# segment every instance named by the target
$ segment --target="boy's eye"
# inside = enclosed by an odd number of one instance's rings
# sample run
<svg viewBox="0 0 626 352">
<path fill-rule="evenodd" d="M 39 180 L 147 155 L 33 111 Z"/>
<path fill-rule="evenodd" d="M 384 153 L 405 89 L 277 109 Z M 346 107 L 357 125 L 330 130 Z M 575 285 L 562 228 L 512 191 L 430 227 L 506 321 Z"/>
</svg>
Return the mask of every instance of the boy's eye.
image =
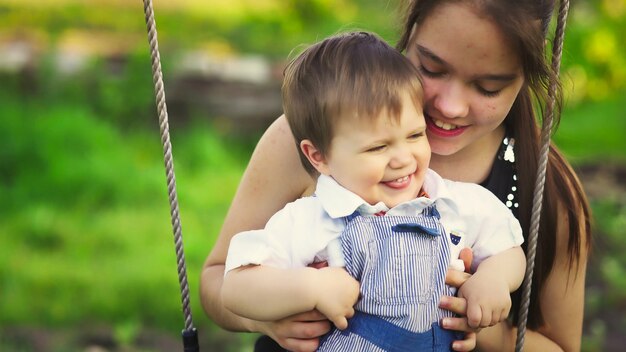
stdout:
<svg viewBox="0 0 626 352">
<path fill-rule="evenodd" d="M 384 148 L 387 146 L 383 145 L 376 145 L 378 146 L 374 146 L 367 149 L 366 152 L 376 152 L 384 150 Z"/>
<path fill-rule="evenodd" d="M 418 139 L 423 136 L 424 136 L 424 133 L 422 132 L 417 132 L 419 133 L 414 133 L 408 136 L 409 141 L 410 140 L 414 140 Z"/>
</svg>

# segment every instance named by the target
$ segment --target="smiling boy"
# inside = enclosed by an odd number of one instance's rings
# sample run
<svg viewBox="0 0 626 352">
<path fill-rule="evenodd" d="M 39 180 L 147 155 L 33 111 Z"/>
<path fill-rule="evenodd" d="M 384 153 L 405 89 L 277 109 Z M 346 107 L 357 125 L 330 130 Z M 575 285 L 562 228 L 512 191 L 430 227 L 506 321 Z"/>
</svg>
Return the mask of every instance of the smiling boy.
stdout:
<svg viewBox="0 0 626 352">
<path fill-rule="evenodd" d="M 298 199 L 274 215 L 264 229 L 240 233 L 231 240 L 222 290 L 223 304 L 236 314 L 255 320 L 275 320 L 316 308 L 338 327 L 320 341 L 319 351 L 352 350 L 386 351 L 393 350 L 433 350 L 450 349 L 452 341 L 460 337 L 453 332 L 442 329 L 437 322 L 453 314 L 438 307 L 439 297 L 453 294 L 453 290 L 444 284 L 447 267 L 463 268 L 457 257 L 463 247 L 471 247 L 474 253 L 474 274 L 458 291 L 468 302 L 468 320 L 471 326 L 487 327 L 507 318 L 511 304 L 509 294 L 521 284 L 525 268 L 520 225 L 511 212 L 492 193 L 477 185 L 444 180 L 428 167 L 431 153 L 421 103 L 422 90 L 417 72 L 408 60 L 372 33 L 357 32 L 334 36 L 310 47 L 288 65 L 283 85 L 283 105 L 304 166 L 312 175 L 319 174 L 315 196 Z M 317 261 L 328 261 L 328 268 L 314 269 L 306 266 Z"/>
</svg>

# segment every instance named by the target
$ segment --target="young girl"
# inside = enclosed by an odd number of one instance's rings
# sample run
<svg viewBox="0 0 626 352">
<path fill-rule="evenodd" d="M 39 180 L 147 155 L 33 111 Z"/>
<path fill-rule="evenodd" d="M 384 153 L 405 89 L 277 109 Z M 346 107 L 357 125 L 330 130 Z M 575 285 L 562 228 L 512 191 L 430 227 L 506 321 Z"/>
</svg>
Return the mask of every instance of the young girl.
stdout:
<svg viewBox="0 0 626 352">
<path fill-rule="evenodd" d="M 459 256 L 461 247 L 468 246 L 474 250 L 476 273 L 461 286 L 459 293 L 468 300 L 468 316 L 473 327 L 493 326 L 508 316 L 511 292 L 520 286 L 526 262 L 520 245 L 523 240 L 519 223 L 505 205 L 487 190 L 474 184 L 445 181 L 429 168 L 430 152 L 421 102 L 422 90 L 415 67 L 402 55 L 373 34 L 359 32 L 334 36 L 310 47 L 288 65 L 283 86 L 284 110 L 298 147 L 304 167 L 312 173 L 319 172 L 315 195 L 292 202 L 271 218 L 264 230 L 246 231 L 232 238 L 226 263 L 226 274 L 222 288 L 222 299 L 226 307 L 238 315 L 259 320 L 274 320 L 316 308 L 339 328 L 324 338 L 318 351 L 362 351 L 449 350 L 456 335 L 437 324 L 442 317 L 452 317 L 451 312 L 437 308 L 439 296 L 452 293 L 444 284 L 448 263 Z M 347 280 L 344 272 L 336 267 L 345 268 L 350 275 L 361 282 L 359 299 L 354 317 L 353 307 L 359 295 L 353 280 Z M 316 260 L 329 262 L 330 268 L 314 269 L 306 266 Z"/>
<path fill-rule="evenodd" d="M 424 111 L 428 126 L 426 133 L 432 145 L 431 167 L 444 178 L 482 184 L 516 211 L 526 235 L 529 227 L 530 211 L 537 166 L 539 138 L 532 101 L 535 97 L 540 104 L 545 103 L 546 82 L 551 74 L 546 62 L 547 30 L 554 4 L 554 0 L 482 0 L 468 1 L 414 0 L 407 6 L 404 32 L 398 46 L 420 71 L 424 92 Z M 262 322 L 240 317 L 224 309 L 220 296 L 225 260 L 231 236 L 241 231 L 262 228 L 270 217 L 289 202 L 313 192 L 316 183 L 303 168 L 293 147 L 294 140 L 286 120 L 282 116 L 266 132 L 259 142 L 240 184 L 216 244 L 208 257 L 202 274 L 201 291 L 203 306 L 209 316 L 224 328 L 232 330 L 261 332 L 271 337 L 285 348 L 295 351 L 312 351 L 318 346 L 320 337 L 330 330 L 330 323 L 317 311 L 306 312 L 273 322 Z M 585 272 L 590 238 L 588 204 L 579 182 L 569 165 L 553 146 L 550 151 L 528 325 L 525 337 L 525 347 L 530 350 L 579 350 L 582 331 Z M 517 329 L 510 322 L 502 322 L 491 328 L 482 329 L 477 337 L 480 350 L 512 350 Z M 464 299 L 443 297 L 441 305 L 459 314 L 466 316 Z M 442 322 L 443 327 L 463 331 L 471 331 L 465 318 L 446 318 Z M 474 349 L 476 341 L 471 332 L 466 340 L 454 342 L 454 350 L 465 351 Z M 460 283 L 464 276 L 449 271 L 449 283 Z"/>
</svg>

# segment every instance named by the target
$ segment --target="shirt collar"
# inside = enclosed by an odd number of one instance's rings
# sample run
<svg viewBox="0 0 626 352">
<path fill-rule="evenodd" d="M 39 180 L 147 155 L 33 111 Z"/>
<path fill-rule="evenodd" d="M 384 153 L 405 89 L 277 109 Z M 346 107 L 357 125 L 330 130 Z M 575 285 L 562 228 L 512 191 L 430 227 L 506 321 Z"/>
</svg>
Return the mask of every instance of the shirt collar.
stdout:
<svg viewBox="0 0 626 352">
<path fill-rule="evenodd" d="M 423 188 L 432 199 L 439 199 L 444 198 L 453 199 L 448 188 L 445 184 L 444 179 L 432 169 L 429 169 L 426 171 Z"/>
<path fill-rule="evenodd" d="M 389 212 L 389 208 L 381 202 L 375 205 L 371 205 L 366 202 L 360 197 L 354 193 L 346 189 L 335 181 L 332 177 L 325 175 L 319 175 L 315 193 L 326 213 L 332 218 L 339 218 L 348 216 L 358 210 L 362 215 L 372 215 L 381 211 Z M 437 173 L 432 170 L 428 169 L 425 175 L 424 189 L 428 194 L 430 198 L 423 197 L 408 201 L 393 208 L 390 212 L 401 214 L 416 206 L 422 207 L 430 205 L 436 201 L 441 200 L 453 204 L 451 195 L 443 180 Z"/>
<path fill-rule="evenodd" d="M 319 175 L 315 193 L 326 213 L 332 218 L 339 218 L 348 216 L 352 214 L 357 210 L 361 213 L 368 214 L 373 214 L 379 211 L 386 211 L 389 209 L 381 202 L 373 206 L 364 201 L 361 197 L 343 187 L 335 180 L 331 177 L 326 175 Z"/>
</svg>

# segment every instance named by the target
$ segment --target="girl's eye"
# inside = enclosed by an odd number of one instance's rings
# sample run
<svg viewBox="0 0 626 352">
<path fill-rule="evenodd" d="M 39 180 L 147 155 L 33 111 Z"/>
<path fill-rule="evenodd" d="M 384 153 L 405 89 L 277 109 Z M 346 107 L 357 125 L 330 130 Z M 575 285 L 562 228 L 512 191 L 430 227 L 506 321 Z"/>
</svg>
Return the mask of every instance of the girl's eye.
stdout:
<svg viewBox="0 0 626 352">
<path fill-rule="evenodd" d="M 424 65 L 420 65 L 418 69 L 420 73 L 427 77 L 435 78 L 443 76 L 444 73 L 440 72 L 435 72 L 427 69 Z"/>
<path fill-rule="evenodd" d="M 478 89 L 479 93 L 487 97 L 495 97 L 499 95 L 501 91 L 501 89 L 492 91 L 490 90 L 485 89 L 480 86 L 477 86 L 477 91 Z"/>
</svg>

